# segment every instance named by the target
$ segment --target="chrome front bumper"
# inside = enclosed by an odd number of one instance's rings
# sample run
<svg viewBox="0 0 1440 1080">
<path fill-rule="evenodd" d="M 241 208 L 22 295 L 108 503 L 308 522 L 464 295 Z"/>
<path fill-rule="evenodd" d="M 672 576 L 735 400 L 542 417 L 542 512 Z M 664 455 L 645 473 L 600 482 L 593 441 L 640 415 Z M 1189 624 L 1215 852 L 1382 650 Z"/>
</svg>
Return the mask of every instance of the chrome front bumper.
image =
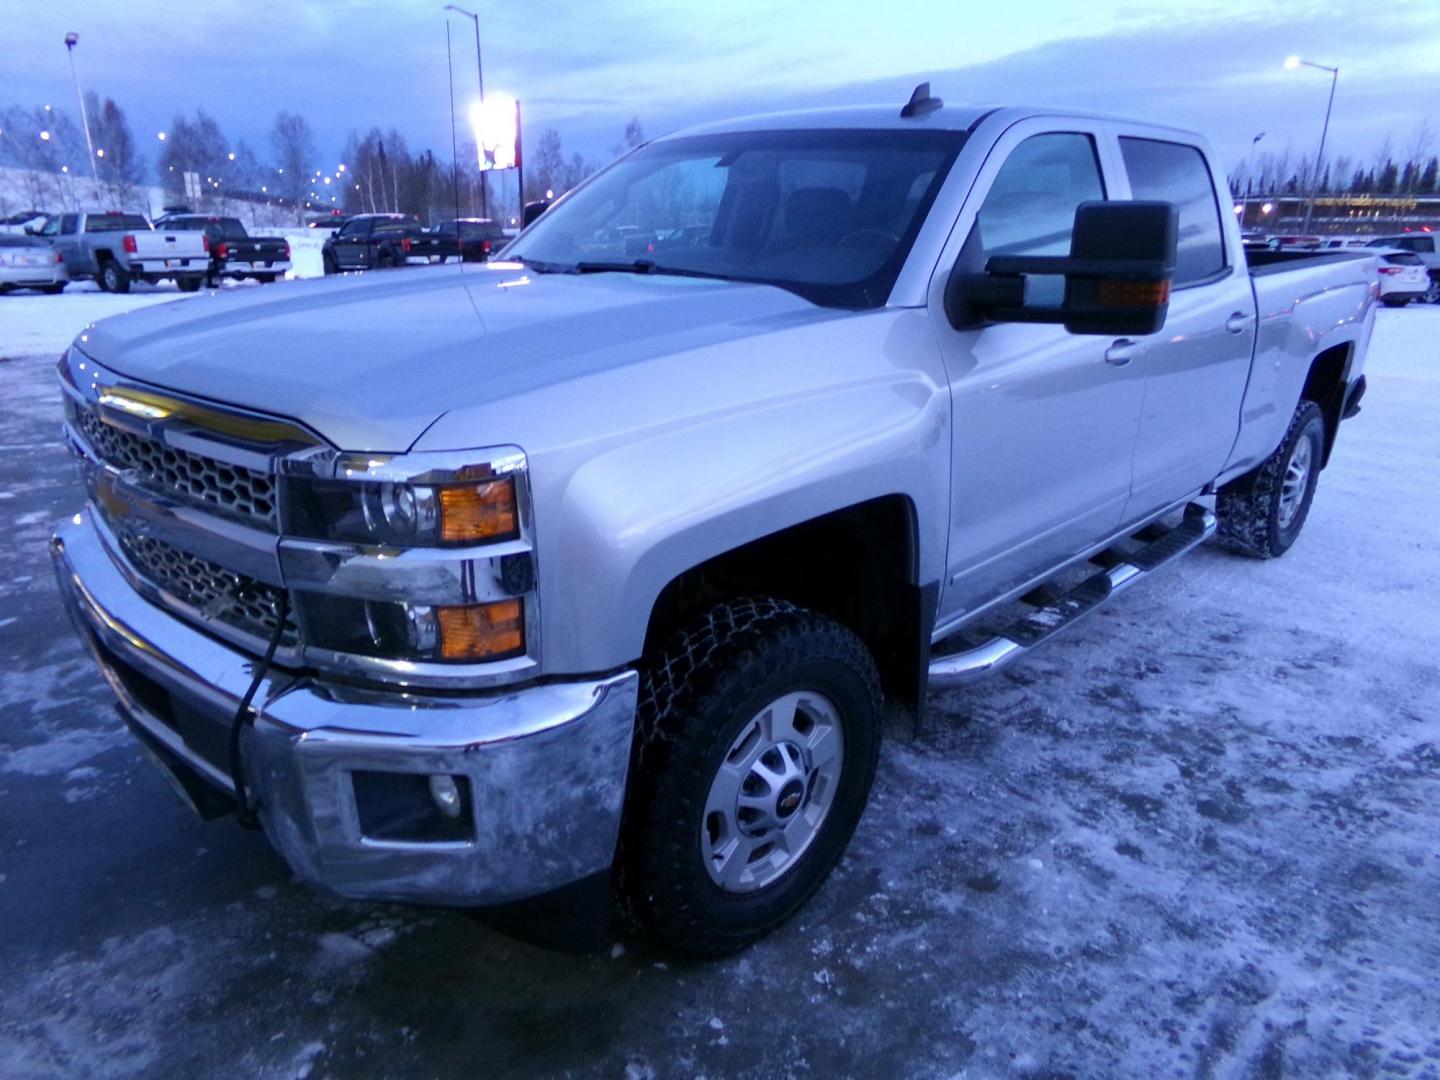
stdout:
<svg viewBox="0 0 1440 1080">
<path fill-rule="evenodd" d="M 259 714 L 243 745 L 247 782 L 269 839 L 298 875 L 350 897 L 459 905 L 500 904 L 544 893 L 608 869 L 615 851 L 632 739 L 638 678 L 633 671 L 597 680 L 534 685 L 526 689 L 469 696 L 416 694 L 397 689 L 373 690 L 328 683 L 310 675 L 274 670 L 254 697 Z M 64 601 L 131 723 L 167 757 L 226 793 L 234 794 L 221 746 L 252 676 L 253 659 L 140 598 L 116 567 L 86 509 L 60 529 L 51 544 Z M 356 775 L 463 777 L 468 784 L 467 836 L 440 840 L 386 839 L 367 834 Z"/>
</svg>

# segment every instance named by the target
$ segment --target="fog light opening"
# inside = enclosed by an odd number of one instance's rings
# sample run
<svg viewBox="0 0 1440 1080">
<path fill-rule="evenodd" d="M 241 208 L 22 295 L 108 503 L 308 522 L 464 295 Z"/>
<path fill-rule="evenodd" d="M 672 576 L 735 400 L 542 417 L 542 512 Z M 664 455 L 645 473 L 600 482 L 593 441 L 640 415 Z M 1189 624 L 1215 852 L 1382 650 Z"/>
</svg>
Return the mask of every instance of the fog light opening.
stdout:
<svg viewBox="0 0 1440 1080">
<path fill-rule="evenodd" d="M 447 818 L 455 819 L 460 816 L 463 808 L 459 789 L 453 777 L 446 774 L 434 774 L 429 777 L 429 790 L 438 810 Z"/>
</svg>

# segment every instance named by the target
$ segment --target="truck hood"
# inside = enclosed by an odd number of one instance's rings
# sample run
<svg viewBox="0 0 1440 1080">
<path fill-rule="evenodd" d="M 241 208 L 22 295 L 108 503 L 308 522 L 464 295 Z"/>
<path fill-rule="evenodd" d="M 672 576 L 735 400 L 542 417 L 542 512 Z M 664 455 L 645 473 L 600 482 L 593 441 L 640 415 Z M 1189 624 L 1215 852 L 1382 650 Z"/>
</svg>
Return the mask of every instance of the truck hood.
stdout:
<svg viewBox="0 0 1440 1080">
<path fill-rule="evenodd" d="M 111 317 L 83 331 L 75 346 L 99 363 L 125 376 L 175 391 L 294 419 L 343 449 L 403 453 L 441 415 L 453 407 L 479 405 L 609 368 L 848 314 L 819 308 L 781 289 L 760 285 L 615 273 L 587 275 L 534 274 L 515 264 L 462 264 L 297 282 L 207 294 Z"/>
</svg>

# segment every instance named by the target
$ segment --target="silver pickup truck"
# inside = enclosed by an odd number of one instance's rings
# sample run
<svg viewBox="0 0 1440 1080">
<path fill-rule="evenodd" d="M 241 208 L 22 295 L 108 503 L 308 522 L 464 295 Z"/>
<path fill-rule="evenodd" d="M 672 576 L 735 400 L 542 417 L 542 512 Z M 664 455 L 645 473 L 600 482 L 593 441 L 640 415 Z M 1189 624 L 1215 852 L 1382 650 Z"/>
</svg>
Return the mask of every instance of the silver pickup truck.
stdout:
<svg viewBox="0 0 1440 1080">
<path fill-rule="evenodd" d="M 144 215 L 114 211 L 49 215 L 36 234 L 48 240 L 62 257 L 71 280 L 93 278 L 103 291 L 126 293 L 135 280 L 153 284 L 163 280 L 172 279 L 183 292 L 198 292 L 210 268 L 209 239 L 202 233 L 155 230 Z"/>
<path fill-rule="evenodd" d="M 992 673 L 1210 537 L 1249 557 L 1281 556 L 1296 540 L 1343 420 L 1357 412 L 1377 295 L 1376 262 L 1367 252 L 1288 256 L 1248 268 L 1222 175 L 1201 136 L 1133 121 L 1035 109 L 947 107 L 919 91 L 909 105 L 768 116 L 706 126 L 647 143 L 565 196 L 491 261 L 155 306 L 86 329 L 60 361 L 67 433 L 88 484 L 89 503 L 52 541 L 62 591 L 135 733 L 201 810 L 258 822 L 298 875 L 349 896 L 482 907 L 602 898 L 654 940 L 700 954 L 739 948 L 793 913 L 836 865 L 868 799 L 885 715 L 921 717 L 927 692 Z"/>
</svg>

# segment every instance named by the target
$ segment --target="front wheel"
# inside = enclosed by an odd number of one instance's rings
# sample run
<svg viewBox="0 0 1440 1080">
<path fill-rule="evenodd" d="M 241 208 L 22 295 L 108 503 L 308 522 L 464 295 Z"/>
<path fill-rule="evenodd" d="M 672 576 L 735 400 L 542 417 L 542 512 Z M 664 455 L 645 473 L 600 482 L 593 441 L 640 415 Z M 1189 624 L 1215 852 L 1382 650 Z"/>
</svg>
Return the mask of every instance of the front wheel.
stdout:
<svg viewBox="0 0 1440 1080">
<path fill-rule="evenodd" d="M 336 258 L 331 252 L 325 251 L 322 255 L 322 260 L 323 274 L 327 276 L 337 274 L 341 271 Z"/>
<path fill-rule="evenodd" d="M 1313 401 L 1301 400 L 1278 449 L 1255 470 L 1221 487 L 1217 500 L 1218 533 L 1224 545 L 1236 553 L 1263 559 L 1282 555 L 1294 544 L 1308 517 L 1323 460 L 1326 426 L 1322 411 Z"/>
<path fill-rule="evenodd" d="M 823 616 L 771 598 L 751 598 L 717 604 L 676 635 L 644 666 L 640 711 L 617 877 L 621 901 L 641 930 L 674 951 L 714 956 L 740 949 L 781 924 L 809 898 L 838 862 L 861 816 L 874 777 L 883 714 L 879 678 L 868 650 L 852 632 Z"/>
</svg>

